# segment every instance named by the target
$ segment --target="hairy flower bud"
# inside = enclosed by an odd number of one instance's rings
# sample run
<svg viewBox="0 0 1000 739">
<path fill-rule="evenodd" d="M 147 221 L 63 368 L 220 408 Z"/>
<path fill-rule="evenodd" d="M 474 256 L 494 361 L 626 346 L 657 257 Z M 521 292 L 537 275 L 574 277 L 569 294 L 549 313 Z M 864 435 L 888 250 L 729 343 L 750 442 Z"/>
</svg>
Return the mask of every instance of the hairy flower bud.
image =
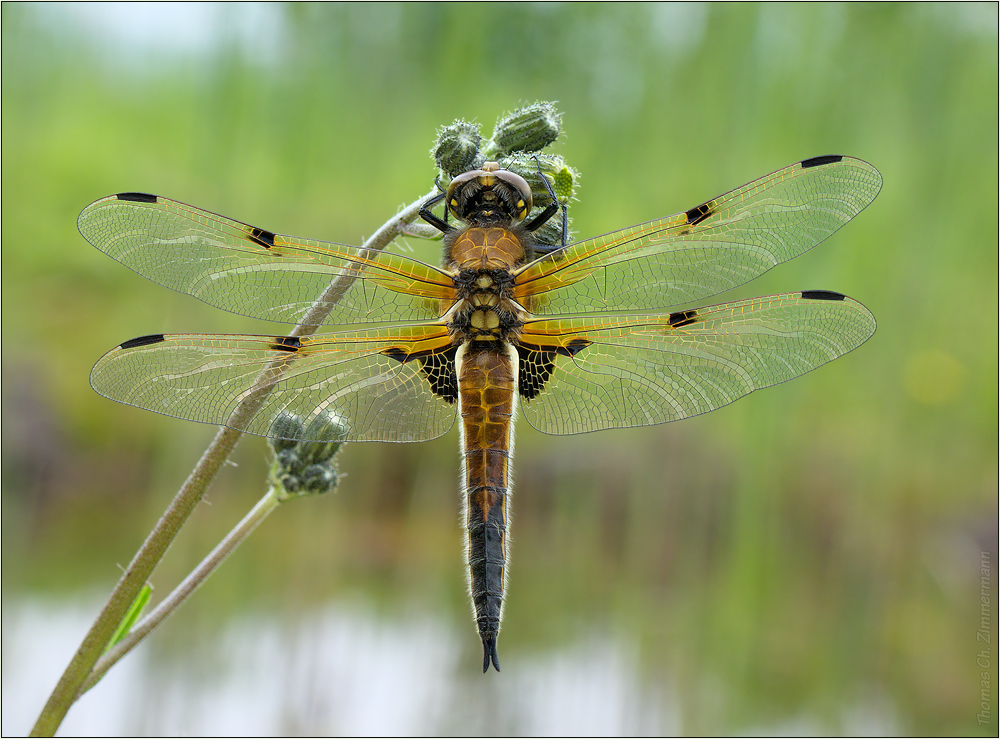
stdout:
<svg viewBox="0 0 1000 739">
<path fill-rule="evenodd" d="M 504 166 L 524 178 L 531 188 L 534 207 L 526 220 L 531 219 L 552 203 L 551 189 L 561 207 L 574 198 L 574 191 L 577 174 L 561 157 L 545 154 L 527 154 L 521 153 L 512 155 L 504 160 Z M 556 215 L 534 233 L 535 242 L 544 246 L 557 246 L 563 243 L 561 215 Z M 567 244 L 569 240 L 569 220 L 567 217 Z"/>
<path fill-rule="evenodd" d="M 347 431 L 342 419 L 334 414 L 324 414 L 316 417 L 306 426 L 300 417 L 291 413 L 281 413 L 272 426 L 272 434 L 295 437 L 291 439 L 271 438 L 269 442 L 276 455 L 270 473 L 270 481 L 277 489 L 281 500 L 296 496 L 326 493 L 336 488 L 339 478 L 334 459 L 342 444 Z"/>
<path fill-rule="evenodd" d="M 435 162 L 439 168 L 446 176 L 451 177 L 474 168 L 484 160 L 479 156 L 481 140 L 481 134 L 477 125 L 463 121 L 457 121 L 452 124 L 439 130 L 436 142 L 432 152 Z"/>
<path fill-rule="evenodd" d="M 517 110 L 498 121 L 487 152 L 501 157 L 516 152 L 534 152 L 539 151 L 556 140 L 561 130 L 561 117 L 552 104 L 547 102 L 538 102 Z"/>
</svg>

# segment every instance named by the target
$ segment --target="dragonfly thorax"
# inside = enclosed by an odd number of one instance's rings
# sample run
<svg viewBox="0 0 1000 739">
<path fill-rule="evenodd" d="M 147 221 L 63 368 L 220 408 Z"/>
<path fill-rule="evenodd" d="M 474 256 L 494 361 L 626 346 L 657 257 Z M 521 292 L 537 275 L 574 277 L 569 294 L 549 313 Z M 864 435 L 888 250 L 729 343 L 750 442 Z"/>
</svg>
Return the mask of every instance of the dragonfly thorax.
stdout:
<svg viewBox="0 0 1000 739">
<path fill-rule="evenodd" d="M 444 246 L 445 266 L 451 271 L 459 273 L 472 273 L 501 270 L 509 272 L 531 261 L 533 253 L 530 237 L 520 225 L 509 228 L 494 226 L 492 227 L 472 227 L 446 235 Z"/>
<path fill-rule="evenodd" d="M 455 281 L 458 299 L 447 323 L 455 343 L 508 341 L 515 340 L 528 315 L 512 297 L 514 279 L 509 270 L 502 268 L 489 269 L 462 270 Z"/>
<path fill-rule="evenodd" d="M 469 303 L 465 310 L 456 312 L 447 324 L 454 343 L 481 343 L 516 342 L 524 323 L 517 311 L 505 309 L 501 306 L 476 305 Z"/>
</svg>

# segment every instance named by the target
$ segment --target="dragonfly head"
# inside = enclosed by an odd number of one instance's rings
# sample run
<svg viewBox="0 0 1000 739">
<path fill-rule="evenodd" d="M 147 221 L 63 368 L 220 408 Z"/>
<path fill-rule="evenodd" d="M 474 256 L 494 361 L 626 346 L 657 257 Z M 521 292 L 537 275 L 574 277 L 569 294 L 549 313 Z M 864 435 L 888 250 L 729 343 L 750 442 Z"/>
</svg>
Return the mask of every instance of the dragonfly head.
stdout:
<svg viewBox="0 0 1000 739">
<path fill-rule="evenodd" d="M 517 174 L 502 168 L 495 162 L 485 162 L 481 169 L 472 170 L 456 176 L 449 185 L 446 196 L 448 207 L 453 216 L 461 221 L 475 225 L 512 224 L 525 220 L 532 207 L 531 189 L 527 182 Z"/>
</svg>

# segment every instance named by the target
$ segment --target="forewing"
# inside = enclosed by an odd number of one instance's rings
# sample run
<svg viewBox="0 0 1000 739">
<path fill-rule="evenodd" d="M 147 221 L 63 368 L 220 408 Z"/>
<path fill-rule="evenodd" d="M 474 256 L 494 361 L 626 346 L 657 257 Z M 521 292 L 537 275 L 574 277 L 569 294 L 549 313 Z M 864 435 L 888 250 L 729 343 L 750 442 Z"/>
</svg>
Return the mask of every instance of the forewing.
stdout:
<svg viewBox="0 0 1000 739">
<path fill-rule="evenodd" d="M 875 319 L 863 305 L 836 292 L 812 291 L 766 297 L 664 315 L 589 317 L 530 321 L 523 329 L 520 349 L 522 369 L 539 368 L 540 391 L 522 401 L 523 412 L 533 427 L 549 434 L 571 434 L 605 429 L 652 425 L 681 419 L 717 409 L 753 391 L 795 378 L 858 347 L 875 332 Z"/>
<path fill-rule="evenodd" d="M 515 297 L 534 315 L 558 315 L 610 311 L 630 311 L 667 308 L 710 296 L 748 282 L 780 263 L 796 257 L 826 239 L 874 200 L 882 184 L 878 170 L 862 160 L 832 155 L 799 162 L 680 214 L 574 244 L 532 262 L 516 276 Z"/>
<path fill-rule="evenodd" d="M 359 248 L 280 235 L 164 198 L 140 193 L 124 193 L 96 201 L 83 210 L 78 221 L 79 231 L 92 245 L 152 281 L 228 311 L 257 318 L 288 323 L 299 322 L 336 279 L 340 289 L 326 295 L 324 307 L 330 309 L 325 318 L 308 320 L 309 325 L 380 322 L 413 322 L 431 320 L 441 316 L 454 299 L 453 280 L 441 270 L 406 257 L 385 252 L 367 253 Z"/>
<path fill-rule="evenodd" d="M 447 329 L 439 324 L 322 334 L 306 338 L 242 335 L 158 334 L 126 342 L 102 357 L 91 372 L 91 384 L 97 392 L 113 400 L 188 420 L 227 426 L 255 435 L 289 437 L 275 425 L 281 415 L 291 413 L 301 418 L 306 429 L 292 437 L 330 441 L 311 437 L 308 428 L 323 428 L 324 424 L 311 424 L 314 419 L 336 418 L 344 430 L 336 438 L 351 441 L 421 441 L 439 436 L 452 427 L 455 405 L 434 392 L 421 358 L 445 355 L 451 347 Z M 271 385 L 270 392 L 259 397 L 253 391 Z"/>
</svg>

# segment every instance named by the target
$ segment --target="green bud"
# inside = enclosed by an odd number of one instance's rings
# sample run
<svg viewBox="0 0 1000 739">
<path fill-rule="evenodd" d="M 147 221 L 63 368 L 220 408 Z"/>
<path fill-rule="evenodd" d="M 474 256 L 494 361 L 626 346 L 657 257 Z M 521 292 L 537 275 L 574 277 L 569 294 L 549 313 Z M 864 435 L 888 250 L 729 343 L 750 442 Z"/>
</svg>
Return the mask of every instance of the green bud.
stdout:
<svg viewBox="0 0 1000 739">
<path fill-rule="evenodd" d="M 283 499 L 299 494 L 302 486 L 298 475 L 287 474 L 280 477 L 277 485 L 281 488 L 282 498 Z"/>
<path fill-rule="evenodd" d="M 481 135 L 478 125 L 462 121 L 456 122 L 438 131 L 436 143 L 431 153 L 438 167 L 446 176 L 451 177 L 474 168 L 484 160 L 480 156 Z"/>
<path fill-rule="evenodd" d="M 289 412 L 282 412 L 274 420 L 268 433 L 270 446 L 277 452 L 282 449 L 288 449 L 294 447 L 298 439 L 302 439 L 303 429 L 302 419 L 297 415 Z"/>
<path fill-rule="evenodd" d="M 553 104 L 546 102 L 538 102 L 517 110 L 498 121 L 488 148 L 498 156 L 502 157 L 515 152 L 532 152 L 539 151 L 556 140 L 561 130 L 561 117 Z"/>
<path fill-rule="evenodd" d="M 284 501 L 292 497 L 298 497 L 325 493 L 333 491 L 339 483 L 339 474 L 332 458 L 323 462 L 306 466 L 300 463 L 295 470 L 283 467 L 276 459 L 273 464 L 269 478 L 277 493 L 280 501 Z"/>
<path fill-rule="evenodd" d="M 285 471 L 291 474 L 299 474 L 306 464 L 300 459 L 297 443 L 295 447 L 276 450 L 275 458 L 278 465 Z"/>
<path fill-rule="evenodd" d="M 301 494 L 322 494 L 335 489 L 339 481 L 339 476 L 335 466 L 327 464 L 317 464 L 307 467 L 303 472 L 300 481 L 303 489 Z"/>
<path fill-rule="evenodd" d="M 543 176 L 556 195 L 558 202 L 562 205 L 573 199 L 576 174 L 561 157 L 547 154 L 527 154 L 521 153 L 512 155 L 503 161 L 504 167 L 524 178 L 528 183 L 532 191 L 533 208 L 526 220 L 530 220 L 552 203 L 552 199 L 543 181 Z M 548 246 L 562 245 L 561 214 L 557 214 L 533 234 L 537 244 Z"/>
<path fill-rule="evenodd" d="M 300 458 L 310 463 L 321 463 L 331 458 L 339 449 L 347 433 L 347 428 L 342 418 L 334 413 L 324 413 L 313 419 L 305 429 L 305 438 L 309 440 L 302 442 L 299 446 L 299 454 Z"/>
<path fill-rule="evenodd" d="M 547 191 L 540 177 L 545 176 L 560 201 L 571 199 L 574 194 L 573 190 L 576 174 L 565 162 L 562 157 L 544 153 L 535 154 L 515 153 L 503 159 L 502 163 L 505 168 L 518 174 L 528 182 L 532 189 L 533 201 L 547 203 L 551 201 Z"/>
<path fill-rule="evenodd" d="M 563 163 L 561 167 L 554 174 L 552 185 L 554 191 L 561 202 L 567 202 L 574 198 L 574 193 L 575 185 L 578 175 L 573 169 Z"/>
<path fill-rule="evenodd" d="M 290 497 L 324 493 L 336 488 L 339 477 L 336 468 L 334 458 L 347 434 L 347 427 L 343 419 L 335 413 L 323 413 L 304 426 L 302 417 L 289 413 L 283 413 L 275 419 L 271 429 L 273 433 L 296 434 L 299 441 L 276 438 L 268 439 L 276 454 L 268 477 L 283 501 Z"/>
</svg>

